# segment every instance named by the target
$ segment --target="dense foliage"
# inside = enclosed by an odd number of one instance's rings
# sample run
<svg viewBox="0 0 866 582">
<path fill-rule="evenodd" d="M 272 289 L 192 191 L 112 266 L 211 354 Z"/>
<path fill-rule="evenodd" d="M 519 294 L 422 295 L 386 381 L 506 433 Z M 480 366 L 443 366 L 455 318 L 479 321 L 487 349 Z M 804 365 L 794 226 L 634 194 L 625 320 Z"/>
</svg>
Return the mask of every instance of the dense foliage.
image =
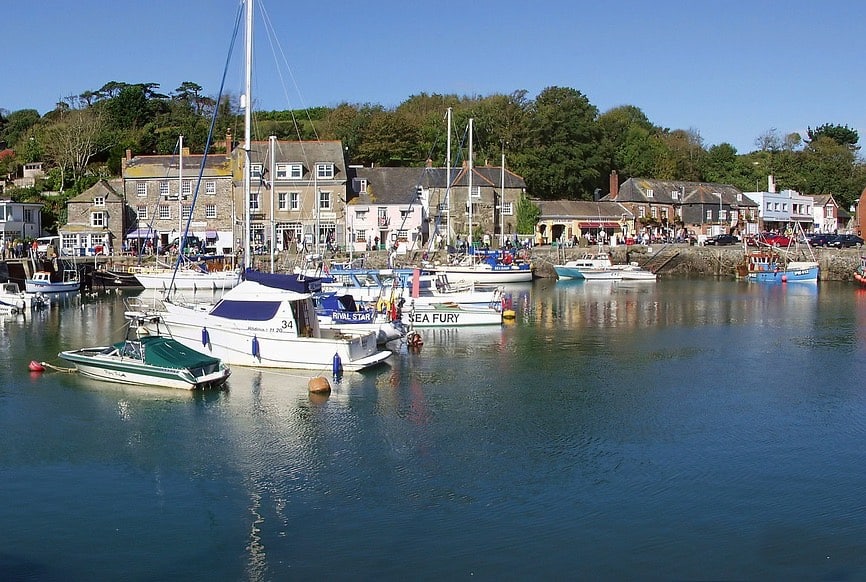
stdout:
<svg viewBox="0 0 866 582">
<path fill-rule="evenodd" d="M 530 197 L 545 199 L 591 199 L 594 191 L 608 192 L 610 171 L 616 170 L 621 181 L 633 177 L 729 183 L 744 191 L 765 190 L 768 175 L 774 175 L 778 188 L 791 188 L 806 194 L 831 193 L 845 209 L 855 202 L 866 183 L 866 168 L 859 156 L 858 132 L 846 126 L 825 123 L 809 130 L 806 139 L 797 134 L 781 135 L 773 129 L 755 139 L 756 150 L 742 155 L 727 142 L 706 148 L 697 130 L 668 129 L 654 125 L 638 107 L 628 105 L 600 113 L 579 90 L 549 86 L 533 100 L 523 91 L 486 97 L 426 94 L 414 95 L 392 110 L 375 104 L 343 103 L 333 108 L 321 107 L 308 110 L 259 112 L 255 115 L 254 138 L 342 140 L 352 164 L 388 166 L 421 166 L 429 159 L 437 166 L 446 164 L 446 126 L 443 116 L 450 107 L 453 114 L 452 164 L 460 166 L 468 153 L 468 118 L 474 119 L 473 151 L 476 165 L 498 165 L 504 153 L 508 168 L 525 177 Z M 226 132 L 241 136 L 242 120 L 235 97 L 209 98 L 196 83 L 185 82 L 168 95 L 160 93 L 158 83 L 130 84 L 112 81 L 100 88 L 63 101 L 43 116 L 33 109 L 10 112 L 0 109 L 0 173 L 15 176 L 25 162 L 44 161 L 49 176 L 34 189 L 12 193 L 14 199 L 32 199 L 47 189 L 62 192 L 51 201 L 61 211 L 66 199 L 90 186 L 99 177 L 118 175 L 126 148 L 137 154 L 174 153 L 180 134 L 192 151 L 204 151 L 209 125 L 217 110 L 212 151 L 222 151 Z"/>
</svg>

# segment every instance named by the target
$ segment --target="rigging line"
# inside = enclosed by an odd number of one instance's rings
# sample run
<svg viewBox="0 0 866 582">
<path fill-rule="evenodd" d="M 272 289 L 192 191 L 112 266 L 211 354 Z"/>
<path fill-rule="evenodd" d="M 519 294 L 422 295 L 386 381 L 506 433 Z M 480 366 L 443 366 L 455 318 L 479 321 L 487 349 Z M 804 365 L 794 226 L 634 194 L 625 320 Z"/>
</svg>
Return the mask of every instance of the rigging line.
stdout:
<svg viewBox="0 0 866 582">
<path fill-rule="evenodd" d="M 183 233 L 179 233 L 180 237 L 177 260 L 168 289 L 174 288 L 174 284 L 178 269 L 183 259 L 183 253 L 193 216 L 193 212 L 200 189 L 202 179 L 213 137 L 214 129 L 218 115 L 219 107 L 215 107 L 212 116 L 196 183 L 191 203 L 190 210 Z M 234 29 L 229 48 L 217 98 L 218 104 L 223 94 L 229 66 L 243 15 L 243 6 L 241 2 L 236 18 Z M 228 157 L 232 152 L 226 152 Z"/>
<path fill-rule="evenodd" d="M 276 34 L 270 18 L 262 2 L 260 2 L 259 6 L 263 19 L 275 62 L 277 62 L 277 50 L 288 73 L 299 99 L 302 110 L 306 113 L 307 119 L 313 132 L 316 142 L 320 139 L 296 79 L 288 62 L 288 60 Z M 302 139 L 299 129 L 300 126 L 296 119 L 294 111 L 291 105 L 285 80 L 282 73 L 282 69 L 278 67 L 277 71 L 286 101 L 290 108 L 289 109 L 299 140 Z"/>
</svg>

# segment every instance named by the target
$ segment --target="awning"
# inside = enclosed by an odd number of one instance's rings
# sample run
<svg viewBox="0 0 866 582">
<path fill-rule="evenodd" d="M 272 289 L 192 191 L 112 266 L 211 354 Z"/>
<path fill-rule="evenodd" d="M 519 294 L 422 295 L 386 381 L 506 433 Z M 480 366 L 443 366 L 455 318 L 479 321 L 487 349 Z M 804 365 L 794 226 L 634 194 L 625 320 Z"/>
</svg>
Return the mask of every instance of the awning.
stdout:
<svg viewBox="0 0 866 582">
<path fill-rule="evenodd" d="M 127 239 L 134 238 L 146 239 L 153 238 L 158 235 L 158 232 L 148 227 L 149 228 L 141 228 L 131 231 L 125 235 Z"/>
<path fill-rule="evenodd" d="M 613 228 L 618 229 L 622 226 L 620 222 L 579 222 L 579 228 L 583 229 L 602 228 Z"/>
<path fill-rule="evenodd" d="M 214 240 L 218 238 L 218 235 L 216 231 L 208 230 L 210 231 L 206 231 L 205 236 L 206 239 L 210 240 Z"/>
</svg>

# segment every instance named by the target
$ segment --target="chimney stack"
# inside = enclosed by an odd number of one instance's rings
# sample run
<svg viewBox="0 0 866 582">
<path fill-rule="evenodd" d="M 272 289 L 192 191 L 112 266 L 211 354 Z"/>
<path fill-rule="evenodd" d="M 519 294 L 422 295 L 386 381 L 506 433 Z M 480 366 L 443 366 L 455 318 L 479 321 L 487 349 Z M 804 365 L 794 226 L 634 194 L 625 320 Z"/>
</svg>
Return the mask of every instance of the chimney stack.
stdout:
<svg viewBox="0 0 866 582">
<path fill-rule="evenodd" d="M 619 183 L 618 182 L 618 176 L 616 170 L 612 170 L 610 176 L 609 189 L 610 187 L 610 199 L 615 200 L 618 194 Z"/>
<path fill-rule="evenodd" d="M 225 142 L 226 157 L 230 157 L 232 153 L 232 137 L 231 130 L 229 129 L 226 131 Z"/>
</svg>

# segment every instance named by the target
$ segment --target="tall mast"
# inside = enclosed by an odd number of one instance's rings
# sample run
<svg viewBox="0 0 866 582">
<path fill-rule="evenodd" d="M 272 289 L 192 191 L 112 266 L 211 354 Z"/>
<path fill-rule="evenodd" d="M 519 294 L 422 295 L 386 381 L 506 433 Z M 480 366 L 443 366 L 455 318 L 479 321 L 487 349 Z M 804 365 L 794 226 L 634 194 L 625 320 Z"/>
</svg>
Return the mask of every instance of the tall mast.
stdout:
<svg viewBox="0 0 866 582">
<path fill-rule="evenodd" d="M 500 202 L 500 220 L 501 224 L 500 231 L 500 248 L 505 248 L 505 217 L 504 213 L 505 195 L 505 143 L 503 139 L 502 146 L 501 169 Z"/>
<path fill-rule="evenodd" d="M 451 132 L 452 108 L 448 107 L 446 115 L 447 119 L 447 140 L 446 163 L 446 177 L 447 181 L 446 186 L 446 247 L 452 243 L 452 238 L 451 207 Z"/>
<path fill-rule="evenodd" d="M 469 145 L 468 168 L 469 173 L 468 178 L 468 222 L 469 226 L 468 245 L 469 252 L 472 252 L 473 240 L 473 224 L 472 193 L 473 183 L 472 177 L 473 171 L 473 119 L 469 118 Z"/>
<path fill-rule="evenodd" d="M 182 254 L 184 243 L 183 210 L 183 199 L 182 195 L 183 187 L 183 135 L 179 135 L 179 159 L 178 182 L 178 252 Z"/>
<path fill-rule="evenodd" d="M 253 10 L 253 0 L 245 0 L 246 11 L 245 32 L 245 85 L 242 103 L 244 110 L 244 144 L 243 148 L 244 154 L 244 202 L 245 206 L 244 213 L 244 267 L 249 269 L 252 265 L 250 232 L 251 182 L 251 109 L 252 105 L 251 86 Z"/>
<path fill-rule="evenodd" d="M 269 138 L 270 146 L 269 150 L 270 162 L 270 243 L 269 247 L 270 257 L 270 272 L 274 273 L 275 236 L 274 204 L 275 190 L 275 170 L 276 136 L 272 135 Z"/>
</svg>

